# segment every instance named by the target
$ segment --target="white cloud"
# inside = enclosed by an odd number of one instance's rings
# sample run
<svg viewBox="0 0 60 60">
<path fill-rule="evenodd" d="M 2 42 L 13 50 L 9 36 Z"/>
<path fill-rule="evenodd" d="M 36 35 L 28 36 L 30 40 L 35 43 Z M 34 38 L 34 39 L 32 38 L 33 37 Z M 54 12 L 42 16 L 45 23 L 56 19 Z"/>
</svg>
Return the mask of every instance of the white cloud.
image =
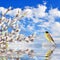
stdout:
<svg viewBox="0 0 60 60">
<path fill-rule="evenodd" d="M 60 17 L 60 12 L 56 7 L 55 9 L 51 9 L 49 12 L 50 15 L 51 13 L 51 15 L 56 17 Z"/>
<path fill-rule="evenodd" d="M 7 9 L 3 7 L 0 7 L 0 12 L 2 12 L 4 14 L 5 13 Z"/>
<path fill-rule="evenodd" d="M 28 25 L 27 28 L 28 29 L 31 31 L 32 30 L 34 30 L 34 26 L 32 26 Z"/>
<path fill-rule="evenodd" d="M 48 14 L 44 11 L 46 11 L 47 7 L 43 5 L 38 5 L 38 8 L 32 8 L 33 14 L 37 17 L 41 17 L 41 18 L 46 16 Z"/>
<path fill-rule="evenodd" d="M 57 36 L 58 35 L 60 35 L 59 32 L 60 34 L 60 23 L 58 22 L 54 22 L 54 23 L 51 27 L 52 33 Z"/>
<path fill-rule="evenodd" d="M 39 17 L 44 17 L 48 14 L 44 11 L 46 11 L 47 7 L 42 5 L 38 5 L 38 11 L 35 12 L 38 12 Z"/>
<path fill-rule="evenodd" d="M 26 17 L 29 17 L 27 18 L 31 17 L 32 13 L 32 10 L 28 8 L 27 8 L 23 11 L 26 12 Z"/>
<path fill-rule="evenodd" d="M 37 26 L 41 29 L 39 30 L 36 28 L 36 30 L 34 32 L 36 31 L 37 33 L 40 32 L 38 31 L 43 32 L 47 30 L 51 32 L 53 37 L 55 37 L 53 38 L 57 40 L 58 38 L 55 36 L 60 36 L 59 32 L 60 34 L 60 22 L 56 22 L 58 21 L 54 18 L 56 18 L 60 17 L 60 10 L 57 9 L 59 8 L 52 9 L 54 8 L 50 9 L 47 13 L 46 10 L 47 9 L 49 8 L 44 5 L 38 5 L 38 7 L 36 8 L 32 7 L 28 7 L 23 10 L 21 8 L 17 8 L 9 11 L 10 12 L 6 13 L 12 16 L 15 16 L 18 12 L 19 9 L 19 14 L 22 15 L 24 13 L 26 13 L 25 17 L 23 19 L 24 23 L 26 23 L 28 22 L 26 22 L 28 20 L 26 19 L 26 21 L 25 22 L 25 18 L 32 19 L 30 20 L 32 20 L 32 23 L 30 23 L 27 25 L 27 29 L 31 31 L 34 30 L 35 27 Z M 3 7 L 0 7 L 0 13 L 2 11 L 4 14 L 7 9 Z M 26 28 L 24 24 L 23 23 L 19 24 L 22 26 L 21 29 L 23 28 L 25 31 Z M 30 24 L 33 24 L 33 26 L 30 26 Z M 43 36 L 42 34 L 41 36 Z M 42 18 L 42 19 L 41 20 L 41 18 Z M 55 22 L 55 20 L 56 20 L 56 21 Z M 38 25 L 38 23 L 39 23 L 39 24 Z M 45 39 L 45 38 L 44 37 L 44 39 Z"/>
</svg>

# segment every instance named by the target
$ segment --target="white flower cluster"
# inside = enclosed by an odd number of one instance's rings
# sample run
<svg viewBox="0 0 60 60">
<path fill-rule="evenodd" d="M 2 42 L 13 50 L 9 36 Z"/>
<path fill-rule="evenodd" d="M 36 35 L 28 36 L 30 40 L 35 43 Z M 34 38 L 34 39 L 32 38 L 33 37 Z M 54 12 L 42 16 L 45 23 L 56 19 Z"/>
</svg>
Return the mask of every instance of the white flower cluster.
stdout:
<svg viewBox="0 0 60 60">
<path fill-rule="evenodd" d="M 23 41 L 28 42 L 31 41 L 32 43 L 35 37 L 35 34 L 34 34 L 30 36 L 26 37 L 22 34 L 18 33 L 20 32 L 19 24 L 18 24 L 22 17 L 23 18 L 27 13 L 27 11 L 22 13 L 22 15 L 20 15 L 19 9 L 18 12 L 14 18 L 13 19 L 9 18 L 6 18 L 6 14 L 12 9 L 10 8 L 8 9 L 7 9 L 5 13 L 2 12 L 0 20 L 0 54 L 4 54 L 3 55 L 5 54 L 3 53 L 11 54 L 13 50 L 9 49 L 8 48 L 8 43 L 10 42 L 11 43 L 16 41 L 20 42 Z M 12 30 L 11 33 L 10 31 L 9 33 L 8 28 L 10 28 L 11 26 Z M 17 24 L 17 22 L 18 22 L 18 23 Z M 16 52 L 16 51 L 15 50 L 15 52 Z M 10 52 L 11 53 L 9 53 L 9 52 Z M 20 53 L 21 53 L 21 52 L 20 51 Z"/>
</svg>

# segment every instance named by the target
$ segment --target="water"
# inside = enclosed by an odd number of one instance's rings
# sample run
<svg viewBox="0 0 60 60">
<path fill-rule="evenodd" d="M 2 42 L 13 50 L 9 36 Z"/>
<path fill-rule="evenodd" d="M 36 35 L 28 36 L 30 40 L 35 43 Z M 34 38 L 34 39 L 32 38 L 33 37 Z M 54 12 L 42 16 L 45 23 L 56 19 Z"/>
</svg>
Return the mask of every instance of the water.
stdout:
<svg viewBox="0 0 60 60">
<path fill-rule="evenodd" d="M 9 57 L 4 57 L 0 56 L 0 60 L 2 59 L 5 60 L 60 60 L 60 47 L 59 46 L 60 44 L 56 44 L 56 47 L 52 45 L 49 46 L 47 43 L 46 46 L 42 45 L 38 43 L 34 43 L 36 44 L 31 44 L 29 48 L 33 50 L 34 51 L 32 55 L 30 56 L 27 54 L 23 54 L 22 56 L 16 57 L 10 56 L 12 57 L 7 56 Z M 47 45 L 48 45 L 48 46 L 47 47 Z"/>
</svg>

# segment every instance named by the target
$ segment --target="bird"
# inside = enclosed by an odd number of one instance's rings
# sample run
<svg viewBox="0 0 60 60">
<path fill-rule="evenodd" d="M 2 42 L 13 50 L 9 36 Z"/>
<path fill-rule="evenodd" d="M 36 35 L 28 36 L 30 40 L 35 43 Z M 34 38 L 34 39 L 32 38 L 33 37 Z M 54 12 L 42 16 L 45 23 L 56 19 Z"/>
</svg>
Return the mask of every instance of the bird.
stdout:
<svg viewBox="0 0 60 60">
<path fill-rule="evenodd" d="M 52 37 L 48 31 L 45 31 L 45 36 L 47 40 L 55 45 L 56 45 L 55 42 Z"/>
<path fill-rule="evenodd" d="M 52 56 L 50 55 L 52 54 L 54 50 L 48 50 L 45 56 L 46 57 Z"/>
<path fill-rule="evenodd" d="M 46 59 L 45 57 L 45 60 L 50 60 L 52 53 L 53 55 L 54 50 L 55 49 L 51 50 L 48 50 L 46 54 L 45 55 Z"/>
</svg>

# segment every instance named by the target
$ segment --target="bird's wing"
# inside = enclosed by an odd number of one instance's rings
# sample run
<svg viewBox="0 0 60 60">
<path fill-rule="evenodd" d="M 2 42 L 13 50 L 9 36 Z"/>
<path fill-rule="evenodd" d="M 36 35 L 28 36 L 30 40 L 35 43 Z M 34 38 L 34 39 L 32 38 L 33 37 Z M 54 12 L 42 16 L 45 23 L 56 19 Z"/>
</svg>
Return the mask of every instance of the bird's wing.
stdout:
<svg viewBox="0 0 60 60">
<path fill-rule="evenodd" d="M 50 34 L 48 34 L 48 38 L 54 42 L 54 41 Z"/>
</svg>

